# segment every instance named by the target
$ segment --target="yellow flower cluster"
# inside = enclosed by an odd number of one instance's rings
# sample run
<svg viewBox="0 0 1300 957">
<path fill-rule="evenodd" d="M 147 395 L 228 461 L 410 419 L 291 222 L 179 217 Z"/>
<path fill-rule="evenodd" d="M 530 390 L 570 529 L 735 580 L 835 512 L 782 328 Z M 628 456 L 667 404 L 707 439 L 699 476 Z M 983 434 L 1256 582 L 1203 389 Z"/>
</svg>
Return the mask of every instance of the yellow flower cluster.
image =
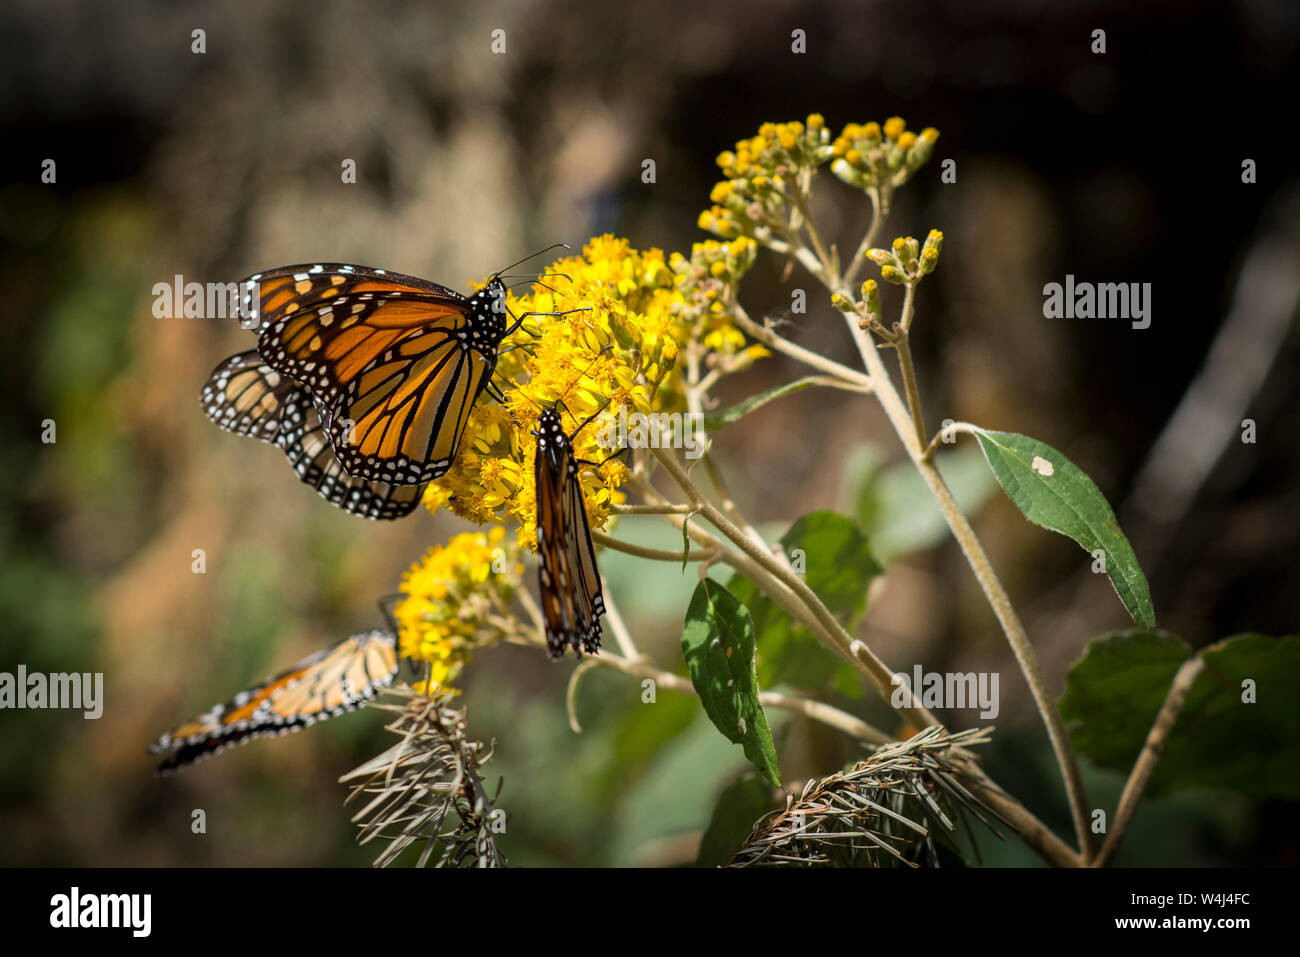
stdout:
<svg viewBox="0 0 1300 957">
<path fill-rule="evenodd" d="M 943 233 L 938 230 L 931 230 L 923 246 L 913 237 L 899 237 L 894 240 L 890 249 L 873 248 L 866 251 L 865 256 L 880 267 L 882 279 L 896 285 L 911 285 L 935 269 L 943 245 Z"/>
<path fill-rule="evenodd" d="M 732 356 L 746 347 L 745 337 L 730 321 L 730 307 L 734 303 L 740 280 L 756 261 L 758 247 L 753 239 L 740 237 L 728 242 L 710 240 L 694 244 L 689 258 L 675 252 L 670 259 L 681 301 L 672 304 L 676 315 L 688 326 L 691 339 L 702 342 L 709 351 Z M 768 354 L 761 345 L 749 348 Z"/>
<path fill-rule="evenodd" d="M 448 689 L 475 650 L 502 639 L 501 629 L 491 621 L 501 614 L 519 582 L 523 569 L 515 549 L 504 544 L 505 530 L 498 526 L 487 533 L 466 533 L 455 536 L 444 546 L 435 546 L 405 573 L 400 587 L 404 597 L 395 609 L 402 657 L 430 664 L 430 687 L 424 690 L 426 694 Z"/>
<path fill-rule="evenodd" d="M 801 171 L 813 169 L 831 158 L 831 140 L 822 115 L 812 113 L 805 122 L 764 123 L 756 136 L 737 142 L 735 151 L 726 151 L 717 156 L 717 163 L 726 178 L 715 185 L 710 195 L 713 207 L 699 216 L 699 226 L 726 239 L 753 234 L 754 225 L 777 220 L 782 214 L 789 187 L 800 188 L 794 181 Z"/>
<path fill-rule="evenodd" d="M 934 128 L 926 128 L 919 134 L 906 129 L 905 120 L 895 116 L 884 123 L 848 124 L 832 145 L 831 172 L 848 184 L 867 190 L 886 183 L 896 187 L 906 182 L 929 158 L 939 134 Z"/>
<path fill-rule="evenodd" d="M 427 490 L 424 501 L 433 510 L 443 506 L 479 525 L 513 519 L 519 526 L 518 541 L 523 547 L 536 548 L 536 502 L 533 471 L 536 441 L 532 433 L 541 411 L 558 403 L 565 429 L 571 433 L 590 418 L 574 442 L 576 458 L 604 465 L 583 467 L 581 479 L 590 522 L 596 530 L 606 526 L 610 505 L 625 500 L 619 489 L 627 477 L 627 466 L 596 442 L 602 426 L 616 418 L 621 405 L 630 412 L 675 411 L 685 408 L 675 363 L 680 343 L 690 342 L 691 326 L 675 307 L 684 301 L 675 272 L 660 250 L 637 251 L 625 240 L 603 235 L 590 241 L 580 254 L 555 261 L 526 295 L 507 299 L 508 308 L 517 316 L 529 315 L 508 341 L 498 363 L 496 381 L 507 396 L 504 406 L 480 401 L 471 412 L 465 441 L 451 469 Z M 723 331 L 728 321 L 723 315 L 709 331 L 720 344 L 735 345 L 734 334 Z"/>
</svg>

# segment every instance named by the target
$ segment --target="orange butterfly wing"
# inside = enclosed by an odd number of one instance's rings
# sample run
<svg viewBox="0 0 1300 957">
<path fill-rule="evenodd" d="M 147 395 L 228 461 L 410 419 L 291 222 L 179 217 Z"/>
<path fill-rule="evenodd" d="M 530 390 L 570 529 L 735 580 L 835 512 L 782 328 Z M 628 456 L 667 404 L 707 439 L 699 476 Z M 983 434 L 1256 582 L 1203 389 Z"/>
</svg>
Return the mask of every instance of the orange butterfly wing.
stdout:
<svg viewBox="0 0 1300 957">
<path fill-rule="evenodd" d="M 569 438 L 563 432 L 558 415 L 553 410 L 543 412 L 538 425 L 538 445 L 535 458 L 539 587 L 549 654 L 558 659 L 570 645 L 579 656 L 599 652 L 601 632 L 600 618 L 605 611 L 599 574 L 576 463 Z"/>
<path fill-rule="evenodd" d="M 421 484 L 443 475 L 456 455 L 471 408 L 495 371 L 497 349 L 504 334 L 504 288 L 496 281 L 471 298 L 418 278 L 363 267 L 333 264 L 284 268 L 252 277 L 258 283 L 262 326 L 258 349 L 270 367 L 307 387 L 320 402 L 325 426 L 343 468 L 352 476 L 394 484 Z"/>
<path fill-rule="evenodd" d="M 161 735 L 149 751 L 168 755 L 157 768 L 160 774 L 170 773 L 205 757 L 254 738 L 287 733 L 353 710 L 393 682 L 400 664 L 394 634 L 376 631 L 355 635 L 335 645 L 307 656 L 289 669 Z"/>
<path fill-rule="evenodd" d="M 256 349 L 229 357 L 216 367 L 202 391 L 201 402 L 206 415 L 224 429 L 279 445 L 302 482 L 316 489 L 323 498 L 349 513 L 375 520 L 390 520 L 406 516 L 417 507 L 424 491 L 424 485 L 394 485 L 372 482 L 350 476 L 337 459 L 318 410 L 307 390 L 264 363 Z"/>
</svg>

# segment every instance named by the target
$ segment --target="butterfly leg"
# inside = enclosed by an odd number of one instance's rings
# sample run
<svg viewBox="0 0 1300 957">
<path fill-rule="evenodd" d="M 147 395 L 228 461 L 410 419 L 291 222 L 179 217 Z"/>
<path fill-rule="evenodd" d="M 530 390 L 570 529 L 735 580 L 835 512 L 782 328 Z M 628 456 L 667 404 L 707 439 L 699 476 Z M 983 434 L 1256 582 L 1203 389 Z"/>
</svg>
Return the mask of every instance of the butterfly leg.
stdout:
<svg viewBox="0 0 1300 957">
<path fill-rule="evenodd" d="M 515 322 L 506 330 L 503 338 L 507 337 L 512 334 L 515 330 L 521 327 L 523 320 L 531 316 L 540 316 L 559 317 L 578 312 L 587 311 L 591 311 L 590 307 L 582 307 L 570 310 L 555 312 L 530 312 L 524 313 L 517 317 L 510 313 Z"/>
<path fill-rule="evenodd" d="M 625 445 L 615 452 L 598 462 L 582 459 L 574 459 L 575 464 L 584 465 L 599 469 L 609 462 L 622 456 L 629 451 L 630 447 Z"/>
</svg>

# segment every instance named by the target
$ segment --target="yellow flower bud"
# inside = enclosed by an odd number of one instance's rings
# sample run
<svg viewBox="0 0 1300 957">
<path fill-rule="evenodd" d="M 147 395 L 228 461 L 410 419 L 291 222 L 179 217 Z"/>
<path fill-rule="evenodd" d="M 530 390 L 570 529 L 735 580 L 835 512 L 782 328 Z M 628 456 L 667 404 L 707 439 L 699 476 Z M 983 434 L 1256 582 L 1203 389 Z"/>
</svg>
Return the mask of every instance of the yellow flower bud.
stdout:
<svg viewBox="0 0 1300 957">
<path fill-rule="evenodd" d="M 862 284 L 861 292 L 866 311 L 870 317 L 878 318 L 881 311 L 878 285 L 875 280 L 867 280 Z"/>
</svg>

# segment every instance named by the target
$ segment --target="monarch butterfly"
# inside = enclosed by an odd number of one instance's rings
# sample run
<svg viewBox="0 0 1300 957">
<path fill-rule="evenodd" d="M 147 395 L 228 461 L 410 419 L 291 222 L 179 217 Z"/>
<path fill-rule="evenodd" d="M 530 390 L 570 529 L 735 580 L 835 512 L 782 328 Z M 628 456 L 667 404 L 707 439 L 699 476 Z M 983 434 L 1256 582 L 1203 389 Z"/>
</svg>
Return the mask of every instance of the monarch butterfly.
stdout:
<svg viewBox="0 0 1300 957">
<path fill-rule="evenodd" d="M 564 432 L 559 412 L 554 408 L 542 410 L 538 419 L 535 471 L 539 584 L 548 651 L 552 659 L 560 659 L 569 645 L 577 655 L 598 653 L 601 633 L 600 617 L 606 612 L 587 514 L 572 443 L 585 422 L 570 436 Z"/>
<path fill-rule="evenodd" d="M 398 673 L 399 661 L 395 635 L 389 632 L 373 631 L 352 636 L 337 644 L 307 656 L 288 669 L 162 734 L 149 751 L 167 755 L 156 771 L 164 776 L 228 747 L 256 738 L 295 731 L 355 709 L 392 683 Z"/>
<path fill-rule="evenodd" d="M 301 481 L 316 489 L 324 499 L 352 514 L 376 520 L 390 520 L 406 516 L 418 506 L 424 490 L 424 485 L 389 485 L 351 477 L 343 470 L 324 431 L 320 415 L 308 391 L 265 364 L 256 349 L 231 356 L 216 367 L 201 393 L 201 406 L 212 421 L 228 431 L 278 445 L 282 449 Z"/>
<path fill-rule="evenodd" d="M 520 325 L 523 317 L 506 327 L 505 285 L 497 272 L 480 291 L 468 297 L 430 281 L 386 270 L 345 264 L 318 264 L 283 267 L 251 276 L 244 284 L 257 283 L 261 324 L 258 350 L 272 368 L 307 387 L 319 402 L 324 427 L 345 470 L 356 478 L 401 485 L 428 483 L 445 473 L 455 458 L 472 406 L 491 382 L 501 341 Z"/>
</svg>

